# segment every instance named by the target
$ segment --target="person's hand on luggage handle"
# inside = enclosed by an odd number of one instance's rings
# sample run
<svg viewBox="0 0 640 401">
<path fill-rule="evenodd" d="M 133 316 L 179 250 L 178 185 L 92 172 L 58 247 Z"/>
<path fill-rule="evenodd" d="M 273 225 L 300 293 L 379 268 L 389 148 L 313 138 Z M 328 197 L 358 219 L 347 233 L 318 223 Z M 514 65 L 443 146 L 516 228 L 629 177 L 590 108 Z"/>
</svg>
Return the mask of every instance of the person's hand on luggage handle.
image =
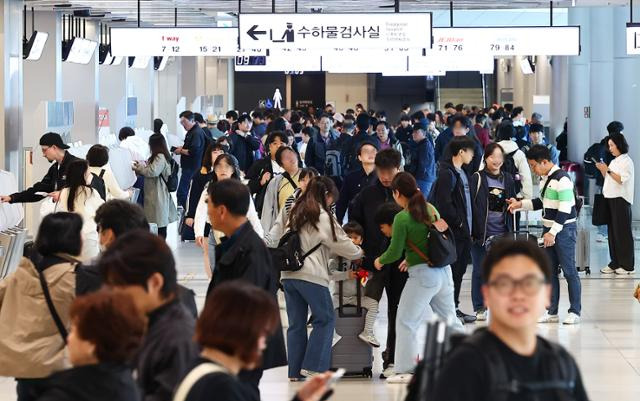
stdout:
<svg viewBox="0 0 640 401">
<path fill-rule="evenodd" d="M 515 214 L 517 210 L 522 208 L 522 201 L 518 200 L 514 198 L 511 198 L 506 201 L 508 205 L 509 205 L 507 210 L 511 213 Z"/>
<path fill-rule="evenodd" d="M 329 387 L 329 381 L 334 372 L 326 372 L 314 376 L 305 382 L 305 383 L 296 394 L 298 399 L 302 401 L 319 401 L 325 399 L 325 395 L 328 395 L 327 392 L 332 390 Z"/>
<path fill-rule="evenodd" d="M 553 247 L 555 244 L 555 235 L 554 235 L 549 232 L 548 232 L 544 234 L 543 239 L 544 243 L 544 247 Z"/>
<path fill-rule="evenodd" d="M 205 243 L 205 237 L 203 236 L 197 236 L 195 240 L 196 244 L 200 247 L 204 249 L 206 244 Z"/>
<path fill-rule="evenodd" d="M 445 232 L 448 228 L 449 227 L 448 225 L 444 219 L 440 218 L 440 219 L 434 222 L 433 225 L 439 232 Z"/>
<path fill-rule="evenodd" d="M 5 196 L 0 196 L 0 203 L 10 203 L 11 201 L 11 196 L 7 195 Z"/>
<path fill-rule="evenodd" d="M 349 270 L 348 275 L 349 279 L 353 280 L 358 278 L 357 272 L 354 270 Z"/>
<path fill-rule="evenodd" d="M 408 271 L 408 263 L 406 259 L 399 264 L 398 269 L 402 272 L 404 272 Z"/>
<path fill-rule="evenodd" d="M 380 262 L 379 257 L 374 260 L 374 265 L 375 269 L 380 271 L 384 265 L 381 263 Z"/>
</svg>

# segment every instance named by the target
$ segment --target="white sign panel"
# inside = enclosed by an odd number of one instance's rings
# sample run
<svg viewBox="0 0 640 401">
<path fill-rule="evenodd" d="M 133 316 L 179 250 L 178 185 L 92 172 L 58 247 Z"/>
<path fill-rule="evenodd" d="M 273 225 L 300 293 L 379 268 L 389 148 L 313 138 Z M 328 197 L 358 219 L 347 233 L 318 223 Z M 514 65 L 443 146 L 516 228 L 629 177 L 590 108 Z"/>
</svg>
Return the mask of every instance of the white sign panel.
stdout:
<svg viewBox="0 0 640 401">
<path fill-rule="evenodd" d="M 559 27 L 485 27 L 453 28 L 433 28 L 434 40 L 432 51 L 440 54 L 463 55 L 481 54 L 494 56 L 559 55 L 574 56 L 580 54 L 580 26 L 563 26 Z"/>
<path fill-rule="evenodd" d="M 640 25 L 634 24 L 627 24 L 626 33 L 627 31 L 627 54 L 632 55 L 636 55 L 640 54 Z"/>
<path fill-rule="evenodd" d="M 237 28 L 215 28 L 111 28 L 111 51 L 114 56 L 220 56 L 225 57 L 238 55 L 238 35 Z M 263 54 L 258 51 L 251 54 Z"/>
<path fill-rule="evenodd" d="M 270 49 L 287 48 L 325 49 L 338 47 L 369 48 L 383 49 L 388 48 L 431 48 L 431 38 L 432 22 L 431 13 L 386 13 L 352 14 L 240 14 L 239 19 L 240 48 L 266 48 Z"/>
</svg>

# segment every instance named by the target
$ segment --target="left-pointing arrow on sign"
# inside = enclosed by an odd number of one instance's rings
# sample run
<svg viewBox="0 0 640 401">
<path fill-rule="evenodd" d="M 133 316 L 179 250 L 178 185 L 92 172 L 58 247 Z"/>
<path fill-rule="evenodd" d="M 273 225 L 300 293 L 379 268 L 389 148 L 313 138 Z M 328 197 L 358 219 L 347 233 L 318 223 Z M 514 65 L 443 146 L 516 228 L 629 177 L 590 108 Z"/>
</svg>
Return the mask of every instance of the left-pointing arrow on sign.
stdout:
<svg viewBox="0 0 640 401">
<path fill-rule="evenodd" d="M 247 32 L 247 33 L 252 39 L 257 40 L 258 40 L 258 37 L 255 35 L 264 35 L 268 32 L 264 31 L 255 30 L 258 28 L 258 25 L 253 25 Z"/>
</svg>

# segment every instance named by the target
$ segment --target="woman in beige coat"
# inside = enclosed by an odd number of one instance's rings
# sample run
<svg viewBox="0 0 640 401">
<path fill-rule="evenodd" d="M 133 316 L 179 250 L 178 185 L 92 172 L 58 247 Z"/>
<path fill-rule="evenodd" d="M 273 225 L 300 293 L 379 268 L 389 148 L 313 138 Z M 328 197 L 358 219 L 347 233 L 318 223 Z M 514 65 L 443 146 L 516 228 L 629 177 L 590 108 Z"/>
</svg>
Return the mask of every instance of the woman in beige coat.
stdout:
<svg viewBox="0 0 640 401">
<path fill-rule="evenodd" d="M 18 401 L 29 401 L 37 399 L 45 387 L 45 378 L 54 372 L 65 369 L 70 366 L 64 352 L 66 331 L 70 325 L 69 316 L 70 306 L 75 298 L 77 257 L 81 254 L 82 245 L 81 232 L 83 225 L 82 218 L 76 213 L 59 212 L 45 216 L 40 226 L 35 244 L 35 248 L 42 258 L 36 265 L 24 257 L 15 272 L 0 282 L 0 376 L 16 377 Z M 62 327 L 58 328 L 52 313 L 47 304 L 41 278 L 43 278 L 54 308 Z"/>
</svg>

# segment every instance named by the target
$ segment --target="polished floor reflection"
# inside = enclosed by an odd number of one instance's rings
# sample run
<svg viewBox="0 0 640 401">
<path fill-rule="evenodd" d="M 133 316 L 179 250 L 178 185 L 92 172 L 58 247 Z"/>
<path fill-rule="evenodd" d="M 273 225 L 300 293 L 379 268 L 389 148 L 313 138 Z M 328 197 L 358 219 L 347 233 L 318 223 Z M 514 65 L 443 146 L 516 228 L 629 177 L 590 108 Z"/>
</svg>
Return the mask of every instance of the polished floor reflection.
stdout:
<svg viewBox="0 0 640 401">
<path fill-rule="evenodd" d="M 640 399 L 640 304 L 631 296 L 639 275 L 624 278 L 603 276 L 598 271 L 608 260 L 607 244 L 595 242 L 596 232 L 592 231 L 591 249 L 592 275 L 588 277 L 581 273 L 583 286 L 582 295 L 583 308 L 582 323 L 577 326 L 564 326 L 557 324 L 539 325 L 539 333 L 566 346 L 575 357 L 582 371 L 583 379 L 591 399 L 595 401 L 635 401 Z M 375 354 L 374 379 L 345 379 L 337 385 L 333 401 L 367 400 L 378 401 L 395 401 L 404 399 L 404 385 L 389 385 L 377 378 L 381 370 L 380 349 Z M 199 308 L 203 305 L 207 283 L 200 251 L 191 243 L 176 243 L 175 233 L 169 237 L 179 263 L 179 275 L 181 282 L 197 292 Z M 266 401 L 283 401 L 291 399 L 299 385 L 288 383 L 286 368 L 267 370 L 262 382 L 262 399 Z M 15 401 L 15 383 L 12 379 L 0 378 L 0 400 Z M 381 312 L 375 327 L 377 337 L 384 345 L 386 329 L 386 299 L 382 299 L 380 307 Z M 463 284 L 462 295 L 463 303 L 461 309 L 467 312 L 471 312 L 470 293 L 470 269 Z M 564 317 L 568 308 L 568 297 L 565 283 L 561 280 L 560 316 Z M 468 324 L 467 330 L 471 331 L 477 326 Z M 640 248 L 640 242 L 636 242 L 636 249 Z M 636 260 L 640 256 L 640 252 L 636 251 Z M 424 331 L 419 336 L 424 339 Z"/>
</svg>

